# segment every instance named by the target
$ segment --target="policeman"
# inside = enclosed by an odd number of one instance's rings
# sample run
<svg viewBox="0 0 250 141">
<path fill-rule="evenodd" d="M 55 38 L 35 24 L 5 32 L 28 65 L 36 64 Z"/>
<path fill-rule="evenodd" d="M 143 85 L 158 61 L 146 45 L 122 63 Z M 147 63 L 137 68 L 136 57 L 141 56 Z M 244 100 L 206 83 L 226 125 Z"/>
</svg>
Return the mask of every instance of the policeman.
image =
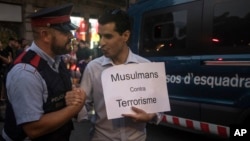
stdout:
<svg viewBox="0 0 250 141">
<path fill-rule="evenodd" d="M 72 88 L 72 85 L 69 73 L 62 59 L 62 55 L 70 52 L 71 48 L 70 42 L 72 37 L 71 30 L 73 30 L 77 27 L 70 22 L 70 14 L 73 7 L 72 3 L 51 8 L 46 8 L 30 15 L 33 33 L 34 41 L 29 49 L 21 54 L 14 62 L 13 66 L 9 72 L 8 72 L 6 85 L 7 91 L 7 98 L 6 119 L 3 131 L 2 132 L 2 136 L 5 141 L 21 141 L 26 139 L 36 141 L 69 141 L 71 130 L 74 128 L 71 120 L 81 109 L 85 101 L 85 95 L 84 91 L 78 88 Z"/>
</svg>

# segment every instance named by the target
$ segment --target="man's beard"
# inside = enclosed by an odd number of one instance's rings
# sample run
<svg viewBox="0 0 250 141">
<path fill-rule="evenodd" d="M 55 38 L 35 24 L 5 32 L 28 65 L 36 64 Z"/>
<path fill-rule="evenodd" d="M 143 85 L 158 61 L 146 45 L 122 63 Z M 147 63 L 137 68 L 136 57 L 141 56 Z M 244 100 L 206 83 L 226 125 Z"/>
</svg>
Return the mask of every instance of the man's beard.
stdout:
<svg viewBox="0 0 250 141">
<path fill-rule="evenodd" d="M 66 42 L 64 46 L 60 46 L 56 43 L 56 39 L 54 38 L 53 37 L 52 47 L 53 48 L 51 48 L 54 54 L 59 55 L 67 54 L 71 52 L 71 46 L 70 48 L 71 44 L 69 43 L 71 42 L 70 38 L 68 42 Z"/>
</svg>

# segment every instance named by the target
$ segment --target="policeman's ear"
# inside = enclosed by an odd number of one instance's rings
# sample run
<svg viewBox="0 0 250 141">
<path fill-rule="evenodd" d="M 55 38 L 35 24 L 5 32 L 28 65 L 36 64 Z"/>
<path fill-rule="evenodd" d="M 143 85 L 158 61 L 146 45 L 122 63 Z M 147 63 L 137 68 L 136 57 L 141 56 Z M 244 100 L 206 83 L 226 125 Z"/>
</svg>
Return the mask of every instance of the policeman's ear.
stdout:
<svg viewBox="0 0 250 141">
<path fill-rule="evenodd" d="M 127 30 L 122 34 L 123 38 L 123 41 L 126 42 L 129 40 L 130 35 L 130 31 L 128 30 Z"/>
<path fill-rule="evenodd" d="M 40 29 L 40 35 L 41 39 L 45 42 L 50 42 L 53 34 L 54 34 L 53 30 L 49 28 L 45 27 L 41 28 Z"/>
</svg>

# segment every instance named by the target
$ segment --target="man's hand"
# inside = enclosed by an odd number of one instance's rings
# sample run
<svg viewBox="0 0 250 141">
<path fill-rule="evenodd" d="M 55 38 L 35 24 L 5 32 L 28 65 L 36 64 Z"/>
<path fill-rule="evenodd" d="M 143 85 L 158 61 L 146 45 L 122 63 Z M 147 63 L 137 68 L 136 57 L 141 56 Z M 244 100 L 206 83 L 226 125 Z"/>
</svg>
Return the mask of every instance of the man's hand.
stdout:
<svg viewBox="0 0 250 141">
<path fill-rule="evenodd" d="M 77 109 L 78 110 L 80 111 L 84 104 L 86 99 L 86 95 L 84 91 L 85 90 L 83 90 L 79 88 L 73 88 L 73 90 L 66 93 L 65 99 L 67 107 L 68 106 L 75 106 Z"/>
<path fill-rule="evenodd" d="M 153 119 L 156 115 L 155 113 L 150 113 L 152 114 L 147 113 L 143 110 L 135 107 L 132 107 L 132 110 L 136 113 L 134 114 L 122 114 L 122 116 L 132 118 L 134 122 L 147 122 Z"/>
</svg>

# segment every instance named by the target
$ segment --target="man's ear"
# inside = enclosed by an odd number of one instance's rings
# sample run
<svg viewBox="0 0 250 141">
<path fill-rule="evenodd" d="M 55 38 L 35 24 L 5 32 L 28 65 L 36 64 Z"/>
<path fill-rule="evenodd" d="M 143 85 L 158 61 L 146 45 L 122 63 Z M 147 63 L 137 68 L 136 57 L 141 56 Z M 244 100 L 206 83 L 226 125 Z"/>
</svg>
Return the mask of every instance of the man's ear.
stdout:
<svg viewBox="0 0 250 141">
<path fill-rule="evenodd" d="M 40 36 L 43 41 L 47 43 L 51 41 L 52 35 L 52 31 L 50 29 L 46 28 L 41 28 L 40 31 Z"/>
<path fill-rule="evenodd" d="M 123 34 L 123 38 L 126 43 L 129 39 L 130 35 L 130 31 L 128 30 L 126 30 Z"/>
</svg>

